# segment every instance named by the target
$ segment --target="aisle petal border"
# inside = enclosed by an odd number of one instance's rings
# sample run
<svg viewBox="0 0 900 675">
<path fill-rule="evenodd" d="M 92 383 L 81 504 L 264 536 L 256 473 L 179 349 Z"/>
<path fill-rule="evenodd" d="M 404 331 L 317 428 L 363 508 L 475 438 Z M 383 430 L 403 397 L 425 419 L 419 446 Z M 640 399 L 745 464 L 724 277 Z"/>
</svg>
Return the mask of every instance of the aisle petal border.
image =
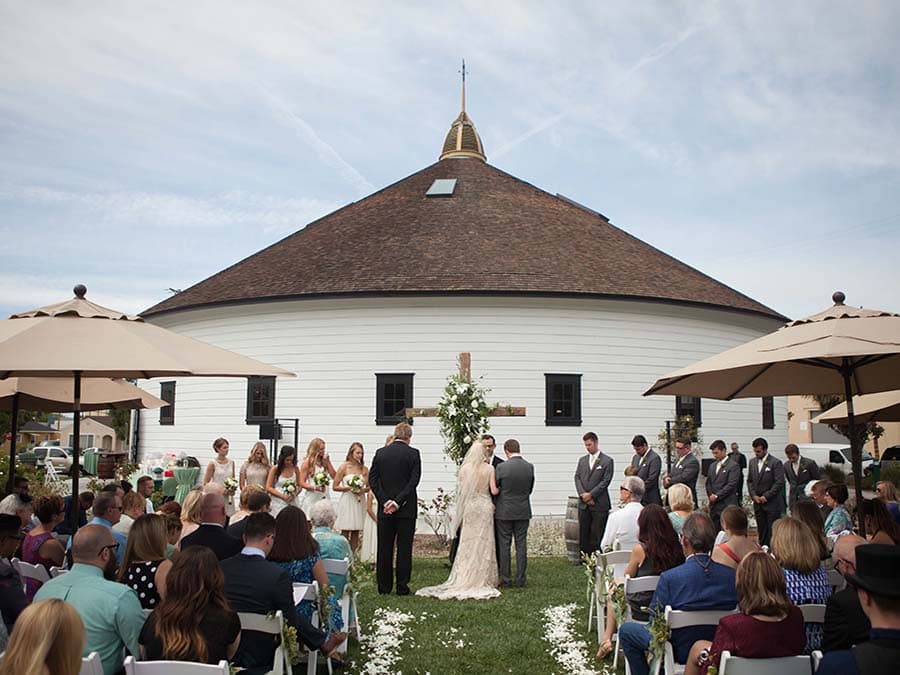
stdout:
<svg viewBox="0 0 900 675">
<path fill-rule="evenodd" d="M 544 630 L 543 639 L 551 645 L 549 652 L 561 667 L 564 673 L 575 675 L 594 675 L 599 672 L 603 675 L 609 675 L 607 670 L 598 671 L 592 665 L 592 660 L 587 651 L 588 646 L 585 640 L 576 637 L 573 630 L 576 623 L 575 614 L 578 608 L 576 602 L 568 604 L 548 607 L 542 610 L 542 616 L 544 620 Z"/>
<path fill-rule="evenodd" d="M 386 673 L 400 672 L 396 667 L 406 634 L 406 625 L 415 619 L 414 614 L 383 608 L 377 608 L 375 612 L 367 633 L 362 637 L 361 642 L 366 660 L 359 670 L 360 675 L 382 675 Z"/>
</svg>

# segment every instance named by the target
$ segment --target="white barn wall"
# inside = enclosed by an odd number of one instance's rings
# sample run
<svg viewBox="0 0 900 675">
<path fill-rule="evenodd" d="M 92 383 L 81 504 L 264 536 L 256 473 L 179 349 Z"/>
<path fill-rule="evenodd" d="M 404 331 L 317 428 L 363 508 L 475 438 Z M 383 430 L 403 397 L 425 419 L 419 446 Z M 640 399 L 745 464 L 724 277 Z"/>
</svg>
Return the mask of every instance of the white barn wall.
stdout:
<svg viewBox="0 0 900 675">
<path fill-rule="evenodd" d="M 642 397 L 643 391 L 665 373 L 773 330 L 778 323 L 740 313 L 646 302 L 585 299 L 494 297 L 417 297 L 289 301 L 185 311 L 152 318 L 156 324 L 299 373 L 299 377 L 277 380 L 276 415 L 282 418 L 301 418 L 300 453 L 313 436 L 323 437 L 336 466 L 353 440 L 364 443 L 368 462 L 392 427 L 375 425 L 375 373 L 414 372 L 414 406 L 434 407 L 461 351 L 471 352 L 473 373 L 491 390 L 487 399 L 527 407 L 526 418 L 493 418 L 492 431 L 500 444 L 508 437 L 519 438 L 525 457 L 535 464 L 537 481 L 532 503 L 537 514 L 562 514 L 573 487 L 574 465 L 583 451 L 581 436 L 590 429 L 598 433 L 602 450 L 614 458 L 618 476 L 631 458 L 630 438 L 641 432 L 653 443 L 665 420 L 674 417 L 674 397 Z M 156 411 L 141 413 L 140 452 L 186 451 L 205 463 L 214 456 L 210 444 L 218 435 L 230 438 L 232 456 L 240 467 L 257 435 L 257 427 L 245 425 L 246 381 L 233 379 L 177 378 L 174 426 L 160 426 Z M 775 400 L 776 429 L 762 430 L 760 399 L 725 402 L 703 399 L 703 434 L 706 447 L 715 438 L 738 442 L 749 453 L 751 438 L 764 435 L 777 452 L 787 439 L 786 401 Z M 582 425 L 578 427 L 545 427 L 544 373 L 582 374 Z M 423 469 L 419 495 L 430 499 L 437 487 L 453 488 L 453 468 L 444 457 L 437 419 L 415 419 L 413 444 L 422 451 Z M 159 395 L 159 385 L 144 383 L 151 392 Z M 618 499 L 615 481 L 610 494 Z"/>
</svg>

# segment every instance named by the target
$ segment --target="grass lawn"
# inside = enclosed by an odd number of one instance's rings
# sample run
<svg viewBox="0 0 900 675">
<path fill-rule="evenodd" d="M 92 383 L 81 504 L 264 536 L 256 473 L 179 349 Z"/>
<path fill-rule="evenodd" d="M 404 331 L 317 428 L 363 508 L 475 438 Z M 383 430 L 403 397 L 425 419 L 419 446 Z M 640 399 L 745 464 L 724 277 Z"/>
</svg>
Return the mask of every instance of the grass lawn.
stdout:
<svg viewBox="0 0 900 675">
<path fill-rule="evenodd" d="M 577 602 L 575 636 L 586 641 L 591 663 L 599 668 L 604 664 L 593 659 L 597 649 L 596 633 L 589 634 L 586 629 L 586 584 L 583 569 L 559 557 L 531 557 L 528 564 L 528 587 L 503 589 L 501 598 L 486 600 L 449 601 L 412 596 L 378 595 L 375 589 L 369 590 L 360 600 L 363 631 L 367 631 L 377 608 L 386 608 L 411 614 L 415 617 L 407 626 L 393 671 L 406 674 L 513 673 L 561 674 L 565 672 L 549 653 L 550 646 L 543 638 L 544 627 L 541 612 L 546 607 Z M 446 558 L 418 558 L 414 560 L 412 590 L 441 583 L 447 579 L 449 569 Z M 352 638 L 348 655 L 354 664 L 347 672 L 359 673 L 367 659 L 364 649 Z M 460 639 L 466 646 L 458 647 Z"/>
</svg>

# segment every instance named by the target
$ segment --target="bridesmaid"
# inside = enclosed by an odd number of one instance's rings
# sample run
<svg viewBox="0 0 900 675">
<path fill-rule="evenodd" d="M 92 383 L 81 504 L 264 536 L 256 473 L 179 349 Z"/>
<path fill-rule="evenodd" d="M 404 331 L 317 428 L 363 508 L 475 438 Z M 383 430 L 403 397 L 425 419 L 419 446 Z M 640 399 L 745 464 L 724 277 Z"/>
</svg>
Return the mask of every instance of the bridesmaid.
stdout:
<svg viewBox="0 0 900 675">
<path fill-rule="evenodd" d="M 334 478 L 333 486 L 335 491 L 342 493 L 337 508 L 337 516 L 335 527 L 349 541 L 352 551 L 357 551 L 359 546 L 361 532 L 364 527 L 366 515 L 365 497 L 368 490 L 368 470 L 364 464 L 364 449 L 361 443 L 355 441 L 350 447 L 344 462 L 339 467 Z M 355 494 L 348 483 L 350 477 L 356 475 L 361 476 L 364 482 L 364 487 Z"/>
<path fill-rule="evenodd" d="M 282 446 L 276 466 L 272 467 L 269 471 L 265 486 L 267 492 L 272 496 L 270 511 L 274 517 L 287 505 L 296 505 L 295 501 L 300 488 L 300 473 L 296 464 L 296 449 L 292 446 Z M 290 495 L 282 491 L 284 485 L 287 480 L 294 480 L 298 491 Z"/>
<path fill-rule="evenodd" d="M 299 485 L 304 491 L 300 504 L 302 509 L 308 517 L 312 507 L 317 501 L 328 497 L 328 486 L 315 486 L 313 479 L 315 474 L 322 471 L 326 472 L 331 483 L 336 473 L 329 456 L 325 451 L 326 446 L 325 441 L 320 438 L 315 438 L 310 441 L 305 458 L 302 463 L 299 470 L 300 480 Z"/>
<path fill-rule="evenodd" d="M 235 478 L 235 474 L 234 461 L 227 458 L 230 447 L 228 440 L 220 436 L 213 443 L 213 448 L 216 454 L 216 458 L 208 463 L 203 483 L 205 485 L 212 482 L 222 485 L 224 489 L 224 482 L 227 477 Z M 233 495 L 233 491 L 225 490 L 226 501 Z"/>
<path fill-rule="evenodd" d="M 248 458 L 243 464 L 239 473 L 239 486 L 242 493 L 248 485 L 256 485 L 261 488 L 265 488 L 266 482 L 271 465 L 270 464 L 266 447 L 261 441 L 257 441 L 252 448 Z"/>
</svg>

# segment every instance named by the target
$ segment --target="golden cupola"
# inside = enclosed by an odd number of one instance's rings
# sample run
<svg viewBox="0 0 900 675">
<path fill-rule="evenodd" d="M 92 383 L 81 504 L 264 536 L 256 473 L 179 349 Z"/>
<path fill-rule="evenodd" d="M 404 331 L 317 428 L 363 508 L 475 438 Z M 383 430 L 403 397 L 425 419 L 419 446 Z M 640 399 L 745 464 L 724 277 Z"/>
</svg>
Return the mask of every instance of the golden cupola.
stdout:
<svg viewBox="0 0 900 675">
<path fill-rule="evenodd" d="M 486 162 L 486 157 L 480 137 L 473 122 L 466 112 L 465 71 L 465 64 L 463 60 L 462 73 L 462 106 L 460 114 L 453 122 L 444 142 L 440 160 L 448 158 L 476 158 Z"/>
</svg>

